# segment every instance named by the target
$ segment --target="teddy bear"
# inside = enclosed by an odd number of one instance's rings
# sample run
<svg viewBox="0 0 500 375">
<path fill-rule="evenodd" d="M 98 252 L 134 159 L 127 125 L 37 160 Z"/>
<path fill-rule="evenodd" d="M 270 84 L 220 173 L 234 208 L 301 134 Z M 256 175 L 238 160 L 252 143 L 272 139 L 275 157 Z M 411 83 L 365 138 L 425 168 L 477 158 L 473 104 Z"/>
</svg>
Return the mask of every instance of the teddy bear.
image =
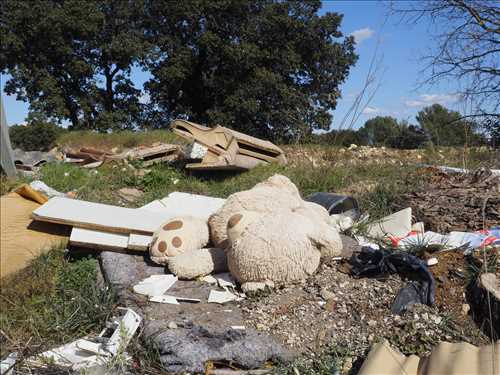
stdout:
<svg viewBox="0 0 500 375">
<path fill-rule="evenodd" d="M 228 269 L 239 282 L 248 286 L 259 283 L 268 285 L 274 281 L 287 282 L 302 279 L 313 273 L 317 268 L 321 259 L 340 255 L 342 248 L 342 242 L 336 229 L 330 225 L 330 217 L 326 209 L 314 203 L 303 201 L 296 186 L 285 176 L 275 175 L 248 190 L 236 193 L 230 196 L 219 210 L 209 218 L 210 238 L 206 235 L 207 223 L 202 221 L 197 222 L 180 218 L 172 221 L 185 221 L 183 228 L 169 221 L 166 225 L 170 224 L 160 240 L 161 230 L 151 249 L 151 254 L 156 260 L 168 265 L 169 270 L 181 278 L 193 278 L 213 272 L 222 272 Z M 176 237 L 186 239 L 181 247 L 170 246 Z M 190 239 L 188 234 L 202 233 L 202 240 Z M 161 240 L 169 246 L 159 254 Z M 202 248 L 210 241 L 215 248 Z M 183 230 L 188 231 L 181 235 Z"/>
<path fill-rule="evenodd" d="M 229 243 L 226 253 L 229 271 L 242 285 L 243 290 L 253 290 L 248 284 L 269 284 L 275 282 L 289 282 L 304 279 L 316 271 L 321 258 L 341 255 L 342 244 L 339 234 L 333 227 L 322 221 L 315 221 L 309 216 L 301 213 L 288 210 L 281 210 L 272 214 L 256 216 L 255 212 L 245 211 L 237 213 L 229 219 L 227 232 Z"/>
<path fill-rule="evenodd" d="M 185 252 L 203 248 L 209 243 L 209 229 L 206 221 L 202 219 L 190 216 L 178 217 L 170 219 L 164 223 L 157 229 L 153 235 L 151 244 L 149 250 L 151 260 L 159 264 L 166 265 L 169 258 L 174 257 Z"/>
</svg>

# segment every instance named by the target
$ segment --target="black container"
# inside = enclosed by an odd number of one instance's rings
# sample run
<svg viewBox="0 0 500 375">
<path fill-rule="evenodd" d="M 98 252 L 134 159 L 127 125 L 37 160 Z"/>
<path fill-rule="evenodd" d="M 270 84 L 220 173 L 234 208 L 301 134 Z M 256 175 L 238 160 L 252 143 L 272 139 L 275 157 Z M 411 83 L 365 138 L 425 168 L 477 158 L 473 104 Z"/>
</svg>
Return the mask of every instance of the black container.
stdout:
<svg viewBox="0 0 500 375">
<path fill-rule="evenodd" d="M 330 215 L 346 213 L 349 213 L 351 217 L 354 215 L 353 219 L 357 219 L 360 214 L 358 202 L 355 198 L 348 196 L 331 193 L 322 192 L 318 192 L 310 195 L 304 200 L 316 203 L 324 207 L 328 211 Z"/>
</svg>

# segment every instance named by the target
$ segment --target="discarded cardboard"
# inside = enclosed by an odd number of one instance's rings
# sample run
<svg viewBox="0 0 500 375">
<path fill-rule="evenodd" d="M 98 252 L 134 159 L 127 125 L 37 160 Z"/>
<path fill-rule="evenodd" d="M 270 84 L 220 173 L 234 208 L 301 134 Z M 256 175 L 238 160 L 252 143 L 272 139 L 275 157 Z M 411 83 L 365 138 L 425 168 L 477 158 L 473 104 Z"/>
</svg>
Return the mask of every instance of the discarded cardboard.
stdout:
<svg viewBox="0 0 500 375">
<path fill-rule="evenodd" d="M 175 160 L 178 156 L 180 148 L 178 145 L 168 144 L 161 144 L 155 146 L 149 147 L 145 147 L 137 148 L 133 150 L 128 153 L 128 157 L 129 159 L 142 161 L 142 165 L 145 167 L 158 163 L 166 161 L 171 161 Z"/>
<path fill-rule="evenodd" d="M 500 371 L 500 341 L 487 346 L 479 347 L 474 346 L 465 342 L 455 343 L 442 342 L 433 349 L 429 356 L 420 358 L 414 355 L 406 356 L 393 349 L 386 340 L 375 344 L 369 353 L 358 374 L 361 375 L 397 375 L 401 374 L 414 375 L 441 375 L 445 374 L 490 375 L 497 375 Z"/>
<path fill-rule="evenodd" d="M 218 125 L 217 127 L 211 128 L 183 120 L 175 120 L 170 125 L 172 130 L 178 135 L 184 138 L 201 144 L 207 148 L 207 151 L 200 163 L 195 163 L 187 164 L 186 168 L 197 170 L 248 170 L 260 164 L 274 163 L 286 164 L 286 159 L 282 150 L 271 142 L 262 140 Z"/>
<path fill-rule="evenodd" d="M 15 192 L 25 198 L 30 199 L 40 204 L 44 204 L 48 201 L 48 197 L 42 193 L 41 193 L 34 189 L 29 185 L 27 184 L 23 184 L 16 189 Z"/>
<path fill-rule="evenodd" d="M 67 241 L 70 229 L 69 227 L 40 222 L 32 222 L 31 215 L 32 211 L 40 207 L 38 203 L 27 199 L 14 192 L 1 197 L 0 203 L 1 217 L 0 223 L 1 233 L 1 266 L 0 275 L 2 278 L 25 267 L 34 258 L 56 246 L 64 246 Z"/>
</svg>

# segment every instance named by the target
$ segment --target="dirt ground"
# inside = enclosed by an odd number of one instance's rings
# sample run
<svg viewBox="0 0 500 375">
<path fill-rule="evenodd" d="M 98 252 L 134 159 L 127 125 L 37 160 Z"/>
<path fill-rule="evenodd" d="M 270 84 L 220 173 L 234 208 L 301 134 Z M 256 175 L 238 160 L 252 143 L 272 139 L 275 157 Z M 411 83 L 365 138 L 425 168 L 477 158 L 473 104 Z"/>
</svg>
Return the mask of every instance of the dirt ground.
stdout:
<svg viewBox="0 0 500 375">
<path fill-rule="evenodd" d="M 381 280 L 367 278 L 355 279 L 342 272 L 340 263 L 335 262 L 322 264 L 317 273 L 307 280 L 294 286 L 283 287 L 266 296 L 245 301 L 239 305 L 248 325 L 261 331 L 270 333 L 287 346 L 312 358 L 329 346 L 348 349 L 348 362 L 360 364 L 371 344 L 385 337 L 402 352 L 424 354 L 439 341 L 465 341 L 477 345 L 487 342 L 487 338 L 477 327 L 469 315 L 462 313 L 462 306 L 465 302 L 465 284 L 463 280 L 454 276 L 457 264 L 463 270 L 463 257 L 449 252 L 438 257 L 443 260 L 441 266 L 433 271 L 438 279 L 437 286 L 437 303 L 433 307 L 417 304 L 401 315 L 392 314 L 390 309 L 397 292 L 407 283 L 397 275 Z"/>
</svg>

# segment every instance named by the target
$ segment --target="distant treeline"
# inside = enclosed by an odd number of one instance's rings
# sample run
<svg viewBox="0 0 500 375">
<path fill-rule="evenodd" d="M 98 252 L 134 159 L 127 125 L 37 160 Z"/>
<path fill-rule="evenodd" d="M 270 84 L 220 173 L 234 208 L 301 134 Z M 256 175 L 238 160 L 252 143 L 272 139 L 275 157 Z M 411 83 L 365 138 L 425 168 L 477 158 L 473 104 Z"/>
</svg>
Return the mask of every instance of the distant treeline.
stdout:
<svg viewBox="0 0 500 375">
<path fill-rule="evenodd" d="M 308 142 L 312 143 L 331 144 L 346 146 L 353 144 L 359 145 L 380 146 L 402 149 L 415 149 L 431 145 L 440 146 L 461 146 L 468 145 L 472 146 L 485 145 L 500 147 L 500 124 L 493 125 L 489 123 L 484 124 L 475 122 L 468 118 L 463 118 L 457 111 L 451 111 L 439 104 L 435 104 L 421 110 L 416 116 L 417 124 L 412 124 L 405 120 L 401 121 L 389 116 L 378 116 L 367 121 L 363 126 L 356 130 L 350 129 L 333 130 L 322 134 L 311 134 L 308 138 Z"/>
</svg>

